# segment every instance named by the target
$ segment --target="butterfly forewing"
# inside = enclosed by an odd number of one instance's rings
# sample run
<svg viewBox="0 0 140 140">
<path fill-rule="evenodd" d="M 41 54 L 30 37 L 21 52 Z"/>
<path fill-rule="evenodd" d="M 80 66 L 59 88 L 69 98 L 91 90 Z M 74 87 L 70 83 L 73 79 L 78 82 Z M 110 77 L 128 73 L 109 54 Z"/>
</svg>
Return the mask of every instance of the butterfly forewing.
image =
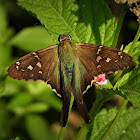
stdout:
<svg viewBox="0 0 140 140">
<path fill-rule="evenodd" d="M 11 65 L 7 71 L 8 75 L 13 78 L 16 79 L 21 80 L 25 80 L 27 81 L 32 80 L 37 81 L 35 80 L 40 80 L 46 82 L 52 86 L 52 88 L 56 89 L 59 94 L 60 94 L 60 89 L 59 80 L 60 82 L 59 75 L 59 65 L 58 52 L 58 46 L 56 45 L 52 46 L 51 46 L 38 51 L 33 52 L 26 55 L 17 60 L 16 62 Z"/>
<path fill-rule="evenodd" d="M 96 45 L 84 43 L 76 43 L 76 45 L 78 48 L 78 53 L 79 58 L 83 64 L 84 65 L 86 66 L 89 71 L 89 72 L 93 74 L 93 76 L 96 76 L 100 74 L 112 73 L 113 72 L 125 69 L 133 64 L 133 60 L 132 57 L 127 54 L 126 53 L 114 48 L 110 47 L 103 46 L 99 45 Z"/>
</svg>

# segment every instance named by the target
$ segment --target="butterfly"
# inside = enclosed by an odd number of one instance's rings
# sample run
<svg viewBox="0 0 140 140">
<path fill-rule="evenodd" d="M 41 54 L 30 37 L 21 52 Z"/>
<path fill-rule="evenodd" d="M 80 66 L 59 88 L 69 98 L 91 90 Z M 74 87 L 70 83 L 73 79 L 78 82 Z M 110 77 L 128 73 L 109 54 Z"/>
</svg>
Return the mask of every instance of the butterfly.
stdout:
<svg viewBox="0 0 140 140">
<path fill-rule="evenodd" d="M 90 123 L 91 122 L 86 106 L 82 97 L 82 94 L 86 92 L 86 91 L 92 84 L 94 77 L 103 74 L 111 73 L 117 71 L 123 70 L 133 65 L 133 61 L 132 57 L 127 54 L 128 53 L 123 52 L 118 49 L 110 47 L 85 43 L 73 43 L 69 34 L 61 34 L 59 37 L 60 44 L 51 46 L 45 48 L 28 54 L 22 57 L 10 66 L 7 72 L 9 76 L 15 79 L 28 81 L 31 80 L 35 81 L 40 80 L 45 82 L 50 85 L 51 85 L 52 89 L 55 89 L 57 94 L 62 97 L 63 103 L 60 123 L 64 128 L 67 124 L 71 94 L 73 93 L 79 111 L 86 123 Z"/>
</svg>

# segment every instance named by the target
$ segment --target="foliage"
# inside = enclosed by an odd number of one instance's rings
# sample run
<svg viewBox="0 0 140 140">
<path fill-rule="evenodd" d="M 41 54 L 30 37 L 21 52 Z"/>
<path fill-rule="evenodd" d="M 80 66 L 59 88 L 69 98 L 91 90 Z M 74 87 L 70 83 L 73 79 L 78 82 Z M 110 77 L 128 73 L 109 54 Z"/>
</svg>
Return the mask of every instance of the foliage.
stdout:
<svg viewBox="0 0 140 140">
<path fill-rule="evenodd" d="M 127 139 L 127 140 L 131 139 L 134 140 L 138 140 L 140 136 L 139 130 L 140 126 L 140 118 L 139 120 L 140 115 L 139 111 L 131 108 L 132 109 L 126 110 L 124 110 L 124 111 L 115 125 L 111 130 L 107 136 L 106 139 L 109 140 L 123 140 Z M 91 133 L 88 135 L 87 140 L 98 140 L 102 139 L 103 136 L 108 133 L 109 127 L 111 127 L 113 120 L 114 120 L 117 113 L 117 109 L 115 108 L 113 108 L 108 111 L 106 109 L 102 109 L 97 115 L 94 120 L 92 127 Z"/>
<path fill-rule="evenodd" d="M 37 26 L 27 27 L 16 33 L 14 33 L 14 29 L 8 27 L 7 10 L 2 2 L 0 2 L 0 61 L 0 111 L 0 139 L 11 139 L 20 140 L 29 139 L 36 140 L 57 139 L 59 132 L 54 128 L 61 129 L 58 126 L 62 104 L 61 99 L 57 97 L 53 91 L 43 82 L 35 82 L 31 81 L 27 82 L 14 80 L 7 76 L 6 71 L 9 66 L 13 62 L 23 54 L 43 48 L 47 46 L 58 44 L 58 34 L 65 33 L 69 33 L 72 37 L 73 42 L 80 42 L 96 44 L 100 44 L 108 46 L 112 45 L 116 31 L 116 26 L 118 26 L 112 13 L 105 0 L 99 1 L 95 0 L 82 1 L 78 0 L 18 0 L 18 4 L 34 15 L 45 27 Z M 139 82 L 140 80 L 139 75 L 140 67 L 139 63 L 140 53 L 140 42 L 137 41 L 136 45 L 133 46 L 131 41 L 123 50 L 132 56 L 136 64 L 135 70 L 128 69 L 122 72 L 118 72 L 109 76 L 107 85 L 101 86 L 95 86 L 96 99 L 93 104 L 90 113 L 93 122 L 89 125 L 83 123 L 82 128 L 74 130 L 70 127 L 73 135 L 71 139 L 77 135 L 77 139 L 83 138 L 82 139 L 117 140 L 137 140 L 140 136 L 140 119 L 139 121 L 140 113 L 139 111 L 140 107 L 140 93 Z M 104 103 L 112 98 L 116 93 L 132 104 L 134 108 L 119 110 L 111 106 L 111 109 L 107 110 L 104 105 Z M 115 117 L 120 113 L 119 117 Z"/>
</svg>

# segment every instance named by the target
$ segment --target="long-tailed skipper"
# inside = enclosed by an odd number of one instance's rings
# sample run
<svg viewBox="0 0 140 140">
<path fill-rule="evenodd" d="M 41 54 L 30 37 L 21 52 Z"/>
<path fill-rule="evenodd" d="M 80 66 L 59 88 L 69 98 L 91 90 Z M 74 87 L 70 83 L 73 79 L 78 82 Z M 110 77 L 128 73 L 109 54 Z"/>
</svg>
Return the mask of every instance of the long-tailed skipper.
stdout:
<svg viewBox="0 0 140 140">
<path fill-rule="evenodd" d="M 63 104 L 60 124 L 64 127 L 66 125 L 68 117 L 71 94 L 72 92 L 73 94 L 79 110 L 86 123 L 90 123 L 90 118 L 87 111 L 86 106 L 83 100 L 82 95 L 85 91 L 90 86 L 95 76 L 102 74 L 110 73 L 128 68 L 129 66 L 133 65 L 133 61 L 131 57 L 126 53 L 114 48 L 104 46 L 85 43 L 72 43 L 71 38 L 68 34 L 61 34 L 59 37 L 60 44 L 51 46 L 45 48 L 28 54 L 22 57 L 12 64 L 7 71 L 8 75 L 14 79 L 23 80 L 35 80 L 33 81 L 39 80 L 43 81 L 51 85 L 52 89 L 56 90 L 57 94 L 63 98 Z"/>
</svg>

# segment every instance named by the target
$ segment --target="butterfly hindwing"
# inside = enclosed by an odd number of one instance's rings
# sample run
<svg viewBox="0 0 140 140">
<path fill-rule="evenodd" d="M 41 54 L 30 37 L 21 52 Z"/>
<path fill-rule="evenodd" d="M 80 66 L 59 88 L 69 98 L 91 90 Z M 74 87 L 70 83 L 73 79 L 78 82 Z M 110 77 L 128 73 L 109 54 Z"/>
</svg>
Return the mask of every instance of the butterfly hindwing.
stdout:
<svg viewBox="0 0 140 140">
<path fill-rule="evenodd" d="M 78 108 L 80 113 L 84 119 L 86 123 L 90 123 L 90 117 L 89 117 L 87 109 L 82 96 L 82 90 L 86 88 L 86 83 L 90 84 L 91 80 L 92 80 L 92 76 L 87 75 L 90 73 L 87 73 L 87 71 L 79 59 L 78 57 L 75 62 L 75 64 L 73 74 L 72 86 L 73 92 L 75 99 Z"/>
</svg>

